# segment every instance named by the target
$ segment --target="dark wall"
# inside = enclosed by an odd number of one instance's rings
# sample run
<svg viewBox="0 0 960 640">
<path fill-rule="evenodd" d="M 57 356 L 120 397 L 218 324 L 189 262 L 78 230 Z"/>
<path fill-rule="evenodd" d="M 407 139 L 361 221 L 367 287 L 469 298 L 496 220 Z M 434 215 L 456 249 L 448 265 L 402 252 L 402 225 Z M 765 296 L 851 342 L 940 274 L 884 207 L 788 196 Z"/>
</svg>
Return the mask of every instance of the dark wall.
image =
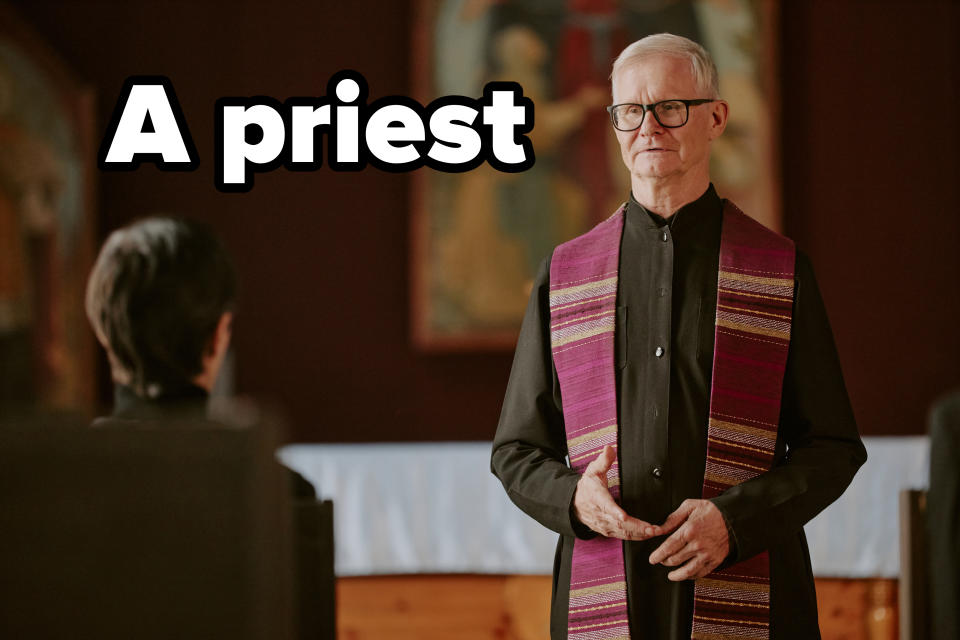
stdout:
<svg viewBox="0 0 960 640">
<path fill-rule="evenodd" d="M 812 258 L 831 318 L 855 412 L 863 434 L 921 433 L 925 430 L 927 408 L 937 396 L 960 384 L 960 193 L 958 106 L 960 13 L 956 2 L 863 2 L 825 1 L 783 3 L 783 123 L 784 205 L 787 231 Z"/>
<path fill-rule="evenodd" d="M 411 93 L 412 2 L 379 2 L 89 2 L 22 0 L 15 3 L 23 16 L 93 88 L 100 101 L 95 131 L 100 137 L 125 76 L 162 73 L 173 81 L 202 161 L 195 173 L 163 173 L 147 166 L 135 172 L 102 174 L 99 189 L 100 237 L 135 216 L 162 210 L 203 218 L 219 229 L 238 263 L 244 290 L 235 332 L 239 391 L 282 401 L 292 421 L 294 439 L 326 441 L 489 439 L 493 434 L 511 361 L 510 353 L 431 355 L 418 353 L 408 342 L 408 210 L 410 177 L 376 171 L 291 173 L 281 170 L 257 176 L 255 189 L 244 195 L 221 194 L 213 188 L 213 109 L 216 98 L 227 95 L 323 95 L 329 75 L 345 67 L 362 71 L 370 84 L 370 97 Z M 945 0 L 928 6 L 916 3 L 792 2 L 782 7 L 785 203 L 788 231 L 812 257 L 829 307 L 861 430 L 867 434 L 921 432 L 927 404 L 941 391 L 960 382 L 960 334 L 953 330 L 960 318 L 956 157 L 957 11 Z"/>
</svg>

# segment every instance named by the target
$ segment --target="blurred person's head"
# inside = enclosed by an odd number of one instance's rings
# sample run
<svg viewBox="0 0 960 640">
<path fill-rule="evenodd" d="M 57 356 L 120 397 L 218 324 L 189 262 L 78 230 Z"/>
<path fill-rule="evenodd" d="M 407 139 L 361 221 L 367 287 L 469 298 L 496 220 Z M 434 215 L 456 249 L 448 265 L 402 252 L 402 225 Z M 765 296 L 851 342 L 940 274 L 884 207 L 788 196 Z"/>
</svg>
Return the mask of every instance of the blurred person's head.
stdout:
<svg viewBox="0 0 960 640">
<path fill-rule="evenodd" d="M 221 243 L 206 226 L 192 221 L 155 217 L 142 220 L 115 231 L 105 241 L 89 278 L 86 294 L 86 311 L 96 336 L 107 352 L 114 382 L 127 386 L 140 396 L 157 397 L 173 392 L 191 384 L 211 391 L 230 342 L 232 314 L 236 293 L 236 279 L 233 266 Z"/>
</svg>

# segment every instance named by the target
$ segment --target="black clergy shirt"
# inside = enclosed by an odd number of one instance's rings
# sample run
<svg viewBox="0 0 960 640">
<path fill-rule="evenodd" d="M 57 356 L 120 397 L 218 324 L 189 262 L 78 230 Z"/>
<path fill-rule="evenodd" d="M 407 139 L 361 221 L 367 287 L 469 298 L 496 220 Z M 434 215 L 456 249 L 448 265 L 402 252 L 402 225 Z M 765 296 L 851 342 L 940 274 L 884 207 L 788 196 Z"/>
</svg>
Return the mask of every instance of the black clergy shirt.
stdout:
<svg viewBox="0 0 960 640">
<path fill-rule="evenodd" d="M 621 246 L 616 317 L 616 361 L 622 506 L 629 515 L 658 525 L 687 498 L 700 498 L 704 474 L 715 324 L 722 202 L 711 185 L 701 197 L 678 210 L 669 220 L 646 210 L 631 197 L 627 207 Z M 809 260 L 799 251 L 796 260 L 794 316 L 773 469 L 714 498 L 730 529 L 731 555 L 725 565 L 769 549 L 771 561 L 771 639 L 819 638 L 813 580 L 802 526 L 841 494 L 865 458 L 842 377 L 831 331 Z M 494 444 L 491 466 L 518 507 L 560 535 L 555 566 L 550 636 L 565 639 L 571 554 L 574 536 L 596 536 L 572 516 L 572 500 L 579 475 L 567 466 L 561 392 L 550 350 L 549 309 L 549 258 L 537 274 L 520 336 Z M 630 622 L 633 639 L 689 640 L 693 605 L 693 581 L 671 582 L 665 576 L 674 568 L 649 564 L 647 558 L 665 538 L 624 544 Z"/>
<path fill-rule="evenodd" d="M 114 386 L 114 406 L 112 415 L 98 418 L 94 421 L 93 426 L 100 427 L 130 427 L 141 421 L 149 421 L 155 424 L 194 424 L 198 426 L 210 427 L 216 423 L 208 421 L 208 409 L 209 395 L 206 390 L 192 384 L 184 383 L 171 391 L 154 398 L 141 396 L 128 386 L 118 384 Z M 292 497 L 298 499 L 316 499 L 316 491 L 312 484 L 299 473 L 291 469 L 286 469 Z"/>
</svg>

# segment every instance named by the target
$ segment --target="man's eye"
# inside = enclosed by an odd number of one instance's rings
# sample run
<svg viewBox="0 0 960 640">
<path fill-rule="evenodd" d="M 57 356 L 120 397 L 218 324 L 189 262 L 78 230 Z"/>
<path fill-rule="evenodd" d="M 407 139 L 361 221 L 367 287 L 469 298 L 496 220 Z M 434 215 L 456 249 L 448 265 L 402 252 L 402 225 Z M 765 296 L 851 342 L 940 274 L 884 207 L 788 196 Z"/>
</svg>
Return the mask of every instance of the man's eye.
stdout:
<svg viewBox="0 0 960 640">
<path fill-rule="evenodd" d="M 680 106 L 676 103 L 666 103 L 660 105 L 660 111 L 663 113 L 671 113 L 676 111 Z"/>
<path fill-rule="evenodd" d="M 626 111 L 627 115 L 640 115 L 643 111 L 642 107 L 635 105 L 630 105 Z"/>
</svg>

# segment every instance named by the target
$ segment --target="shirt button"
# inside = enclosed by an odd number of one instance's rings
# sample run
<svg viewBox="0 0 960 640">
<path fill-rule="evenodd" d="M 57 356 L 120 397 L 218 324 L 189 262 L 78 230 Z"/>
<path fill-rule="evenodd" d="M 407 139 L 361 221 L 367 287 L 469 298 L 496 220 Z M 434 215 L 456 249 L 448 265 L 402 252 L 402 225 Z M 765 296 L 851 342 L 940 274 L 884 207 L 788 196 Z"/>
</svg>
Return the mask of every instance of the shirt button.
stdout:
<svg viewBox="0 0 960 640">
<path fill-rule="evenodd" d="M 663 474 L 661 468 L 657 467 L 655 467 L 652 471 L 652 475 L 657 478 L 661 478 Z"/>
<path fill-rule="evenodd" d="M 668 234 L 666 231 L 662 231 L 661 235 L 661 239 L 663 242 L 667 242 L 668 240 Z"/>
<path fill-rule="evenodd" d="M 663 348 L 658 346 L 655 351 L 655 355 L 659 358 L 663 356 L 664 352 Z"/>
<path fill-rule="evenodd" d="M 658 288 L 658 296 L 661 297 L 665 297 L 667 292 L 666 288 L 660 287 L 662 288 Z"/>
</svg>

